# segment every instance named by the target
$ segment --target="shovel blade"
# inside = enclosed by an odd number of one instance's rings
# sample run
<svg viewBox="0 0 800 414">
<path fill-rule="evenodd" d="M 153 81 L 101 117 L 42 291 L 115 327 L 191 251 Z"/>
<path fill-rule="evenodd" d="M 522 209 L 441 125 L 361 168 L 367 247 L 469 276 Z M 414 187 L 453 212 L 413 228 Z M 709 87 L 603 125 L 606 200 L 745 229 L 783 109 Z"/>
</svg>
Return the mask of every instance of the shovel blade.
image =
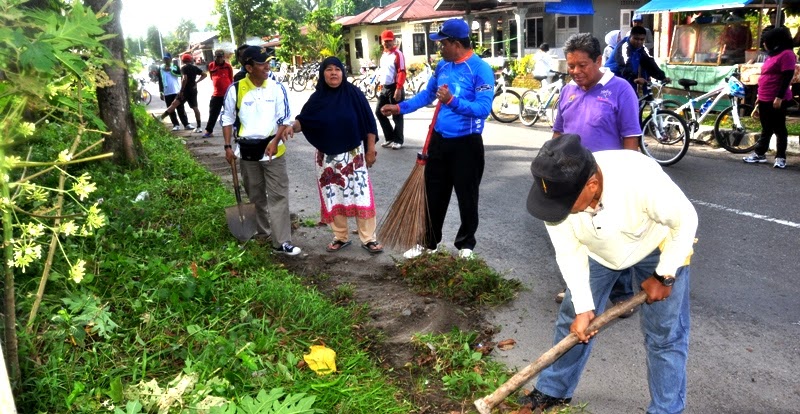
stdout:
<svg viewBox="0 0 800 414">
<path fill-rule="evenodd" d="M 257 232 L 256 210 L 255 205 L 250 203 L 226 207 L 225 210 L 228 227 L 232 234 L 241 242 L 245 242 L 252 238 Z"/>
</svg>

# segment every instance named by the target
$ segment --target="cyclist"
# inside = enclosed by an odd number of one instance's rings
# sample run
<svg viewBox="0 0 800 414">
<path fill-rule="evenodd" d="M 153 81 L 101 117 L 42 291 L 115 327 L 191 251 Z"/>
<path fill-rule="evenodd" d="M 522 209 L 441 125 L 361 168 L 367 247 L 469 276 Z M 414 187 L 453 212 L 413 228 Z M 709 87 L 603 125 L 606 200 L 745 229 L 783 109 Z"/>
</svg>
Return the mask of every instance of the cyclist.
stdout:
<svg viewBox="0 0 800 414">
<path fill-rule="evenodd" d="M 663 82 L 669 82 L 670 80 L 660 68 L 651 55 L 649 51 L 644 45 L 646 38 L 646 31 L 644 27 L 640 26 L 633 26 L 629 37 L 623 38 L 615 48 L 610 59 L 606 62 L 605 66 L 611 70 L 614 74 L 628 81 L 633 88 L 637 91 L 637 85 L 645 85 L 651 76 L 652 77 Z M 645 87 L 642 94 L 649 94 L 649 90 Z"/>
</svg>

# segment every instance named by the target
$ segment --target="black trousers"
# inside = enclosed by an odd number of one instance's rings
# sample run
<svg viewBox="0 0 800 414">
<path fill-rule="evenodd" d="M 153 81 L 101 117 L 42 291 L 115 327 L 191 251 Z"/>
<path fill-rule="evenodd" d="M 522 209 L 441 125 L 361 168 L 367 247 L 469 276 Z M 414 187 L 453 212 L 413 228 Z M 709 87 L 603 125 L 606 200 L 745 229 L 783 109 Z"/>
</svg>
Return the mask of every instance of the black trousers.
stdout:
<svg viewBox="0 0 800 414">
<path fill-rule="evenodd" d="M 179 126 L 178 118 L 180 118 L 180 122 L 185 126 L 189 124 L 187 116 L 183 104 L 177 106 L 174 112 L 169 115 L 171 121 L 174 126 Z M 169 95 L 164 95 L 166 105 L 168 108 L 177 97 L 177 94 L 173 94 Z"/>
<path fill-rule="evenodd" d="M 758 101 L 758 106 L 762 131 L 761 135 L 753 152 L 763 156 L 768 151 L 771 138 L 773 134 L 776 135 L 776 158 L 786 158 L 786 152 L 788 141 L 788 135 L 786 123 L 786 115 L 788 103 L 783 101 L 780 109 L 774 109 L 772 101 L 768 102 Z"/>
<path fill-rule="evenodd" d="M 394 123 L 394 128 L 386 115 L 383 115 L 380 110 L 381 107 L 388 104 L 395 104 L 403 101 L 405 96 L 404 90 L 401 90 L 401 97 L 399 101 L 394 101 L 394 93 L 396 89 L 396 83 L 389 85 L 385 85 L 378 97 L 375 113 L 377 119 L 380 125 L 386 141 L 404 144 L 404 132 L 403 134 L 404 122 L 403 115 L 393 115 L 392 119 Z"/>
<path fill-rule="evenodd" d="M 224 96 L 212 96 L 210 100 L 209 109 L 209 114 L 207 124 L 205 130 L 208 133 L 212 133 L 222 109 L 224 102 Z"/>
<path fill-rule="evenodd" d="M 479 202 L 479 189 L 484 169 L 484 148 L 481 134 L 473 134 L 456 138 L 443 138 L 439 133 L 434 131 L 429 145 L 428 158 L 425 171 L 426 194 L 428 199 L 429 213 L 429 224 L 427 234 L 427 247 L 433 249 L 442 239 L 443 226 L 453 190 L 456 194 L 461 222 L 454 244 L 457 249 L 474 249 L 476 242 L 475 235 L 479 222 L 478 206 Z"/>
</svg>

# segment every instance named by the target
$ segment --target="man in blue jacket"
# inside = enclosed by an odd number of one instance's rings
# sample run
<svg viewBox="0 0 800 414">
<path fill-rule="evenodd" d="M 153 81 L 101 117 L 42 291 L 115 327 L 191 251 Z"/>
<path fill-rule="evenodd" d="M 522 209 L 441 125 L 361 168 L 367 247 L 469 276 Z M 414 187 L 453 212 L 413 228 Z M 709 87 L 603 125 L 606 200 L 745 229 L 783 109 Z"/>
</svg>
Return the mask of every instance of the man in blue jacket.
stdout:
<svg viewBox="0 0 800 414">
<path fill-rule="evenodd" d="M 631 30 L 630 35 L 622 40 L 615 48 L 610 59 L 605 64 L 614 74 L 628 81 L 635 90 L 637 90 L 637 85 L 643 85 L 652 77 L 661 81 L 669 81 L 665 74 L 659 67 L 644 44 L 646 40 L 646 31 L 644 27 L 640 26 L 634 26 Z M 648 90 L 643 93 L 649 93 Z"/>
<path fill-rule="evenodd" d="M 430 39 L 439 42 L 442 58 L 426 88 L 409 101 L 381 106 L 381 111 L 385 116 L 410 113 L 438 99 L 441 105 L 428 148 L 428 159 L 425 171 L 426 194 L 428 199 L 429 219 L 426 241 L 427 246 L 418 246 L 404 253 L 405 258 L 412 258 L 426 252 L 433 252 L 442 238 L 442 228 L 453 189 L 458 200 L 461 223 L 454 242 L 461 258 L 472 258 L 476 241 L 475 236 L 479 221 L 478 212 L 479 188 L 484 168 L 484 148 L 482 138 L 485 119 L 490 113 L 494 87 L 494 75 L 491 67 L 473 52 L 470 42 L 470 28 L 464 20 L 457 18 L 447 20 L 438 32 L 430 34 Z"/>
</svg>

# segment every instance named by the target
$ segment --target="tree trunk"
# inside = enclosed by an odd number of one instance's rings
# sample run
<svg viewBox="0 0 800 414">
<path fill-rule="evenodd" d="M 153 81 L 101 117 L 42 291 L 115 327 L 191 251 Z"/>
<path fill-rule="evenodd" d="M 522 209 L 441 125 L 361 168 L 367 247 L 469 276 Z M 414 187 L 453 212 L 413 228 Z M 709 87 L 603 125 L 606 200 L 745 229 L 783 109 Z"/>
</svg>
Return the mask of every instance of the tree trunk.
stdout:
<svg viewBox="0 0 800 414">
<path fill-rule="evenodd" d="M 114 85 L 97 89 L 98 105 L 101 119 L 105 122 L 111 135 L 106 138 L 103 145 L 103 152 L 114 152 L 112 160 L 118 164 L 136 165 L 141 151 L 141 144 L 138 140 L 136 126 L 130 108 L 130 102 L 128 80 L 128 72 L 126 67 L 124 50 L 125 44 L 120 22 L 120 16 L 122 7 L 121 0 L 84 0 L 84 4 L 95 12 L 104 11 L 111 15 L 112 19 L 104 28 L 107 33 L 117 35 L 102 42 L 110 52 L 113 59 L 120 63 L 103 68 Z"/>
</svg>

